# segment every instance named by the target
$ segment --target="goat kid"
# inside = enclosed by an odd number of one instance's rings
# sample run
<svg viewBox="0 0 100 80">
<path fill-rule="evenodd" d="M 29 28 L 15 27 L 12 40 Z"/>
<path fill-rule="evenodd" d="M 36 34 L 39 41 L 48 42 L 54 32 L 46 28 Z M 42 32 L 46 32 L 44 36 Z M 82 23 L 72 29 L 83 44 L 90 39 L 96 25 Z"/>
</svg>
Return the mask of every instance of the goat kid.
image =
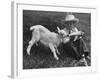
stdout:
<svg viewBox="0 0 100 80">
<path fill-rule="evenodd" d="M 32 38 L 29 42 L 29 44 L 27 48 L 27 54 L 30 55 L 30 51 L 32 46 L 38 42 L 40 42 L 47 47 L 49 47 L 53 54 L 55 59 L 58 60 L 59 59 L 57 55 L 58 53 L 60 56 L 60 54 L 57 48 L 60 44 L 64 42 L 64 40 L 62 39 L 64 39 L 62 34 L 59 33 L 60 29 L 56 28 L 58 29 L 58 34 L 54 32 L 49 31 L 48 29 L 41 25 L 34 25 L 36 26 L 32 26 L 30 29 L 32 32 Z M 57 51 L 57 54 L 56 53 Z"/>
</svg>

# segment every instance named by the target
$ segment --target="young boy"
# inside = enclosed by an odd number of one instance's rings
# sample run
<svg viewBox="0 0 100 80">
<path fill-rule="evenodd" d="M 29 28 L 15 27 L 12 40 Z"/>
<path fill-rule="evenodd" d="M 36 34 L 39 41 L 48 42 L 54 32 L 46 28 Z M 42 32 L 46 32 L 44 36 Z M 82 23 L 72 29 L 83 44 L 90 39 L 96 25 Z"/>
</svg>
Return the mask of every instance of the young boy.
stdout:
<svg viewBox="0 0 100 80">
<path fill-rule="evenodd" d="M 84 32 L 78 30 L 74 25 L 74 24 L 79 22 L 79 19 L 75 17 L 75 16 L 71 14 L 72 15 L 67 15 L 64 21 L 64 22 L 66 25 L 66 27 L 69 27 L 69 34 L 68 35 L 69 39 L 68 46 L 69 46 L 73 49 L 76 54 L 78 58 L 79 59 L 80 59 L 88 55 L 88 51 L 89 52 L 85 42 L 82 37 L 82 34 L 83 36 Z"/>
</svg>

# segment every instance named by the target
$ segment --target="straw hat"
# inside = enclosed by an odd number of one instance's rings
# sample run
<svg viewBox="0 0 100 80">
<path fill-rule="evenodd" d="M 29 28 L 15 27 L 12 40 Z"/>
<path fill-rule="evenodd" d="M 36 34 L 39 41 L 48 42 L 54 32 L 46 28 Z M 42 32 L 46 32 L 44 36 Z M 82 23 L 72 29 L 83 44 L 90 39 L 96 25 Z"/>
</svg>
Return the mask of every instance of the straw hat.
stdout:
<svg viewBox="0 0 100 80">
<path fill-rule="evenodd" d="M 79 19 L 75 17 L 75 16 L 71 14 L 72 15 L 68 15 L 64 18 L 66 19 L 62 21 L 66 22 L 64 23 L 69 22 L 79 22 Z"/>
</svg>

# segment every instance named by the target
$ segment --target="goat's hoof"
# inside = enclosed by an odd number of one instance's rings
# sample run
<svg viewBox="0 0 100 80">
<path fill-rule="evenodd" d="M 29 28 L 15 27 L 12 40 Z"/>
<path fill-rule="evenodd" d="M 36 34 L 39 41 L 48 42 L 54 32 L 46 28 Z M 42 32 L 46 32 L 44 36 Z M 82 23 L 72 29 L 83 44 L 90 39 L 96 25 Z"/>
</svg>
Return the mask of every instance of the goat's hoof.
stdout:
<svg viewBox="0 0 100 80">
<path fill-rule="evenodd" d="M 27 53 L 27 55 L 30 55 L 30 53 Z"/>
<path fill-rule="evenodd" d="M 57 58 L 56 56 L 56 60 L 59 60 L 58 56 Z"/>
</svg>

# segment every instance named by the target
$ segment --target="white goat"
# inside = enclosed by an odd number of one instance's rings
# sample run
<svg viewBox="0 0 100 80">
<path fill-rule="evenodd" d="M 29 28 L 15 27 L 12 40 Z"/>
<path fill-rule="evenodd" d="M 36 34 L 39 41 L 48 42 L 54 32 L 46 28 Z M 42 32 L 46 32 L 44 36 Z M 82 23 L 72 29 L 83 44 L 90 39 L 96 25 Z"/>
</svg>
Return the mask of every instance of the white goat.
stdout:
<svg viewBox="0 0 100 80">
<path fill-rule="evenodd" d="M 59 53 L 57 48 L 60 44 L 61 42 L 62 44 L 64 37 L 63 39 L 63 35 L 62 35 L 58 33 L 58 34 L 54 32 L 49 31 L 49 30 L 41 25 L 37 25 L 33 26 L 29 29 L 32 30 L 32 38 L 29 42 L 29 44 L 27 48 L 27 54 L 30 55 L 30 51 L 32 46 L 36 43 L 40 41 L 41 43 L 48 47 L 49 47 L 53 54 L 55 59 L 58 60 L 59 59 L 56 53 L 56 51 L 59 55 L 61 53 Z M 59 31 L 58 32 L 61 30 L 58 28 Z"/>
</svg>

